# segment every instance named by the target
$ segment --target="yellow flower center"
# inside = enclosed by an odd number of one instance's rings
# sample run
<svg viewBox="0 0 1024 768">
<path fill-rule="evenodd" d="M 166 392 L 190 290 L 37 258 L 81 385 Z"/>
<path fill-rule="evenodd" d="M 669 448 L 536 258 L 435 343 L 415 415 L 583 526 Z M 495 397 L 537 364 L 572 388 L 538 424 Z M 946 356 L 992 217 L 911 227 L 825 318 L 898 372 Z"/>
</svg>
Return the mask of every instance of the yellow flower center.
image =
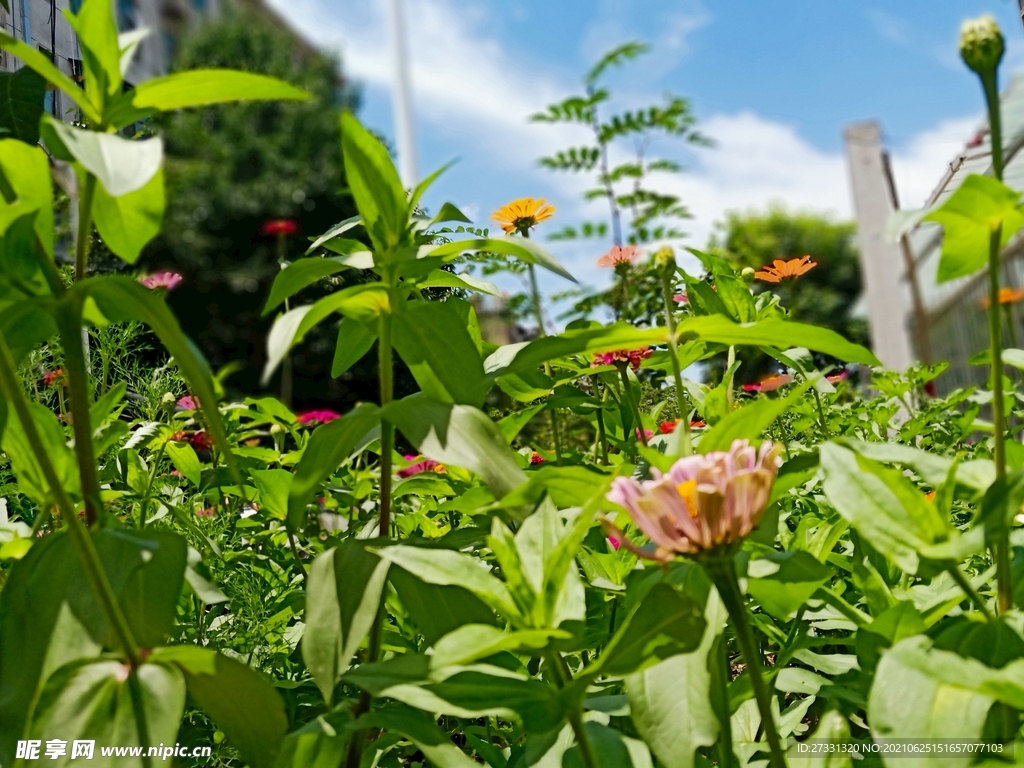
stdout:
<svg viewBox="0 0 1024 768">
<path fill-rule="evenodd" d="M 696 518 L 698 513 L 696 493 L 697 489 L 697 480 L 690 480 L 679 484 L 676 487 L 677 492 L 686 504 L 688 513 L 691 518 Z"/>
</svg>

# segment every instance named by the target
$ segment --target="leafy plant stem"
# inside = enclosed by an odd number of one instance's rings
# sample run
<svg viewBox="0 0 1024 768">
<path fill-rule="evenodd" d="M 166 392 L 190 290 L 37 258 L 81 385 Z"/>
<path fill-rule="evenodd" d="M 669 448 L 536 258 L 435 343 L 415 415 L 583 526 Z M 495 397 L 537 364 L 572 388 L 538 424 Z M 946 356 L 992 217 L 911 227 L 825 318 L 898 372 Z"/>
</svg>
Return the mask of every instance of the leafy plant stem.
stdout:
<svg viewBox="0 0 1024 768">
<path fill-rule="evenodd" d="M 662 271 L 662 284 L 666 327 L 669 332 L 668 345 L 672 366 L 678 412 L 682 428 L 682 442 L 681 451 L 684 456 L 692 455 L 693 450 L 689 414 L 690 410 L 686 402 L 683 392 L 682 373 L 679 362 L 676 335 L 676 322 L 672 306 L 674 293 L 672 283 L 672 277 L 675 271 L 674 267 Z"/>
<path fill-rule="evenodd" d="M 167 442 L 164 442 L 161 446 L 152 465 L 147 484 L 145 497 L 143 498 L 140 509 L 139 528 L 143 529 L 145 528 L 149 504 L 152 497 L 152 490 L 158 470 L 159 465 L 164 456 Z"/>
<path fill-rule="evenodd" d="M 391 492 L 392 480 L 392 458 L 394 438 L 394 426 L 382 417 L 381 428 L 380 507 L 379 534 L 382 538 L 390 535 Z M 393 359 L 392 336 L 392 319 L 389 311 L 380 313 L 379 328 L 379 351 L 378 355 L 380 395 L 380 402 L 382 409 L 393 400 Z"/>
<path fill-rule="evenodd" d="M 129 671 L 128 683 L 133 713 L 135 718 L 138 740 L 143 750 L 142 757 L 142 763 L 145 768 L 149 768 L 151 762 L 148 752 L 150 743 L 142 690 L 136 668 Z"/>
<path fill-rule="evenodd" d="M 298 549 L 294 533 L 290 530 L 287 532 L 289 544 L 293 557 L 304 580 L 307 578 L 307 572 L 299 556 Z"/>
<path fill-rule="evenodd" d="M 965 594 L 978 608 L 985 617 L 987 621 L 994 621 L 995 619 L 982 598 L 956 563 L 951 563 L 947 570 Z"/>
<path fill-rule="evenodd" d="M 824 411 L 818 391 L 812 387 L 812 391 L 816 406 L 817 414 L 818 414 L 819 426 L 825 441 L 829 440 L 830 436 Z"/>
<path fill-rule="evenodd" d="M 102 506 L 100 485 L 96 467 L 90 412 L 90 401 L 88 389 L 88 373 L 79 320 L 80 313 L 65 305 L 55 314 L 61 337 L 66 369 L 65 373 L 70 401 L 70 412 L 75 440 L 75 450 L 85 504 L 86 522 L 90 527 L 98 521 Z"/>
<path fill-rule="evenodd" d="M 774 721 L 771 706 L 771 695 L 764 678 L 759 657 L 736 574 L 732 550 L 724 554 L 709 556 L 703 560 L 730 616 L 743 659 L 749 672 L 752 686 L 761 716 L 762 724 L 769 746 L 773 768 L 787 768 L 779 737 Z"/>
<path fill-rule="evenodd" d="M 582 708 L 577 705 L 570 709 L 568 717 L 575 736 L 585 768 L 597 768 L 597 762 L 582 719 Z M 551 651 L 546 654 L 547 661 L 557 686 L 561 689 L 573 680 L 572 674 L 564 658 L 556 651 Z"/>
<path fill-rule="evenodd" d="M 18 376 L 15 361 L 5 339 L 0 335 L 0 391 L 14 410 L 25 433 L 26 438 L 38 464 L 49 486 L 54 499 L 68 530 L 105 617 L 113 629 L 124 654 L 133 670 L 142 663 L 130 629 L 118 603 L 91 538 L 79 520 L 73 504 L 65 489 L 47 452 L 32 415 L 29 404 Z"/>
<path fill-rule="evenodd" d="M 822 587 L 814 593 L 813 597 L 821 600 L 838 611 L 859 626 L 863 626 L 871 622 L 871 617 L 848 602 L 839 595 L 835 594 L 832 590 Z"/>
<path fill-rule="evenodd" d="M 627 367 L 627 363 L 619 363 L 617 366 L 619 370 L 624 389 L 623 395 L 627 402 L 634 420 L 637 437 L 644 447 L 648 446 L 646 435 L 642 423 L 638 406 L 633 397 L 630 382 L 628 376 Z"/>
<path fill-rule="evenodd" d="M 78 202 L 79 210 L 78 228 L 75 245 L 75 282 L 85 279 L 88 265 L 88 260 L 91 243 L 92 217 L 92 206 L 97 180 L 93 174 L 87 172 Z"/>
</svg>

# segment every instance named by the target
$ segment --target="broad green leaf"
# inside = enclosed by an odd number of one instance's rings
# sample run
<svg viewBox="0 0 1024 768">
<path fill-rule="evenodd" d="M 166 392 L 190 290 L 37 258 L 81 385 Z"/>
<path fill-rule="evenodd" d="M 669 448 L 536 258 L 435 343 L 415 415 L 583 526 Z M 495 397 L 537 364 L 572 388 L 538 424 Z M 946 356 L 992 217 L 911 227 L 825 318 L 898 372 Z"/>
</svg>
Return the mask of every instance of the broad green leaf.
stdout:
<svg viewBox="0 0 1024 768">
<path fill-rule="evenodd" d="M 727 414 L 705 433 L 701 436 L 697 444 L 697 450 L 704 455 L 712 451 L 728 451 L 734 440 L 745 439 L 755 443 L 764 431 L 780 416 L 800 401 L 811 383 L 804 382 L 785 397 L 772 399 L 767 398 L 761 399 Z"/>
<path fill-rule="evenodd" d="M 186 443 L 168 442 L 165 447 L 165 452 L 179 472 L 194 485 L 198 487 L 201 482 L 201 465 L 193 447 Z"/>
<path fill-rule="evenodd" d="M 477 768 L 478 764 L 468 756 L 452 742 L 447 732 L 440 727 L 431 716 L 424 712 L 405 706 L 397 706 L 374 712 L 359 719 L 360 725 L 373 727 L 401 734 L 415 744 L 434 768 Z"/>
<path fill-rule="evenodd" d="M 253 768 L 272 768 L 288 726 L 283 703 L 276 690 L 258 673 L 244 664 L 207 648 L 196 646 L 174 646 L 155 650 L 149 659 L 153 662 L 174 663 L 184 674 L 188 693 L 192 700 L 207 714 Z"/>
<path fill-rule="evenodd" d="M 485 378 L 480 355 L 463 319 L 458 300 L 450 299 L 445 302 L 417 302 L 405 305 L 404 310 L 393 315 L 395 349 L 409 368 L 424 393 L 436 400 L 472 405 L 479 408 L 482 404 L 490 385 Z"/>
<path fill-rule="evenodd" d="M 398 428 L 401 432 L 423 455 L 446 465 L 462 467 L 479 475 L 497 497 L 504 496 L 524 482 L 527 478 L 498 428 L 482 411 L 467 405 L 455 405 L 434 401 L 420 393 L 389 404 L 383 411 L 384 417 Z"/>
<path fill-rule="evenodd" d="M 302 643 L 302 656 L 327 704 L 331 704 L 335 686 L 350 665 L 352 658 L 369 632 L 380 608 L 382 594 L 387 577 L 389 562 L 369 552 L 359 542 L 346 542 L 319 555 L 311 565 L 306 590 L 305 628 Z"/>
<path fill-rule="evenodd" d="M 541 411 L 545 409 L 545 405 L 541 404 L 525 408 L 522 410 L 514 412 L 500 419 L 497 423 L 497 425 L 508 443 L 511 444 L 520 431 Z"/>
<path fill-rule="evenodd" d="M 443 270 L 438 269 L 431 272 L 424 278 L 417 283 L 417 287 L 422 289 L 440 287 L 474 291 L 490 295 L 501 296 L 501 291 L 493 282 L 466 274 L 456 274 Z"/>
<path fill-rule="evenodd" d="M 274 768 L 334 768 L 343 764 L 352 732 L 349 727 L 352 721 L 352 716 L 349 706 L 342 705 L 327 713 L 318 716 L 287 736 L 284 741 Z"/>
<path fill-rule="evenodd" d="M 102 119 L 98 110 L 89 100 L 84 92 L 76 83 L 63 73 L 50 61 L 49 57 L 34 47 L 0 31 L 0 48 L 19 58 L 25 65 L 44 77 L 48 82 L 59 88 L 72 99 L 82 112 L 85 118 L 95 124 L 101 123 Z"/>
<path fill-rule="evenodd" d="M 373 325 L 345 317 L 339 325 L 338 334 L 332 366 L 331 377 L 336 378 L 342 375 L 366 355 L 372 347 L 377 338 L 377 331 Z"/>
<path fill-rule="evenodd" d="M 0 73 L 0 139 L 16 139 L 31 146 L 37 144 L 39 137 L 39 121 L 44 111 L 44 101 L 46 90 L 46 80 L 28 66 L 17 71 Z"/>
<path fill-rule="evenodd" d="M 19 419 L 10 419 L 3 437 L 2 448 L 10 459 L 12 468 L 21 490 L 42 508 L 47 509 L 54 503 L 50 487 L 29 444 Z M 31 403 L 31 412 L 38 432 L 63 487 L 73 496 L 80 495 L 80 482 L 75 456 L 67 441 L 63 428 L 52 411 L 38 403 Z"/>
<path fill-rule="evenodd" d="M 446 257 L 446 260 L 467 253 L 490 252 L 514 256 L 524 262 L 538 265 L 573 282 L 577 282 L 575 278 L 559 264 L 557 260 L 535 240 L 518 237 L 493 237 L 484 239 L 472 239 L 450 242 L 437 247 L 427 253 L 427 257 Z"/>
<path fill-rule="evenodd" d="M 394 165 L 384 145 L 366 130 L 351 113 L 344 113 L 341 118 L 342 146 L 347 181 L 364 226 L 378 251 L 385 252 L 399 244 L 405 234 L 408 224 L 408 205 L 405 191 Z"/>
<path fill-rule="evenodd" d="M 820 447 L 821 465 L 825 473 L 824 492 L 829 501 L 844 518 L 879 551 L 909 573 L 917 573 L 922 558 L 942 561 L 959 560 L 984 546 L 983 530 L 976 528 L 962 536 L 909 481 L 902 473 L 888 469 L 831 441 Z"/>
<path fill-rule="evenodd" d="M 946 457 L 912 446 L 889 442 L 866 442 L 844 438 L 841 442 L 844 446 L 867 458 L 884 463 L 900 464 L 916 473 L 925 482 L 934 487 L 939 487 L 945 482 L 953 462 L 952 458 Z M 994 464 L 990 460 L 978 459 L 959 463 L 957 469 L 957 483 L 982 495 L 996 479 Z"/>
<path fill-rule="evenodd" d="M 161 169 L 141 188 L 117 197 L 112 196 L 100 185 L 96 189 L 92 210 L 96 227 L 104 241 L 111 251 L 129 264 L 136 262 L 142 250 L 159 232 L 162 226 L 165 207 L 164 177 Z"/>
<path fill-rule="evenodd" d="M 612 476 L 603 474 L 587 466 L 563 466 L 544 465 L 529 473 L 527 482 L 500 500 L 502 505 L 510 507 L 525 505 L 536 506 L 547 494 L 557 507 L 562 509 L 581 506 L 598 494 L 603 495 L 612 480 Z"/>
<path fill-rule="evenodd" d="M 786 621 L 832 576 L 831 570 L 806 551 L 796 550 L 788 552 L 777 552 L 765 557 L 751 560 L 748 566 L 747 592 L 756 599 L 763 609 L 776 618 Z"/>
<path fill-rule="evenodd" d="M 505 617 L 514 617 L 520 615 L 506 585 L 490 573 L 485 564 L 470 555 L 449 550 L 431 549 L 406 545 L 395 545 L 378 550 L 378 554 L 386 560 L 402 568 L 426 583 L 444 586 L 459 586 L 474 594 L 487 605 Z"/>
<path fill-rule="evenodd" d="M 254 470 L 249 473 L 259 493 L 259 501 L 261 510 L 266 510 L 269 514 L 278 519 L 283 520 L 287 518 L 288 508 L 288 502 L 293 476 L 291 472 L 281 469 L 270 469 L 266 470 Z"/>
<path fill-rule="evenodd" d="M 85 92 L 93 104 L 102 109 L 112 97 L 121 92 L 123 83 L 120 64 L 121 51 L 118 42 L 118 28 L 113 6 L 102 0 L 83 0 L 77 12 L 65 11 L 65 17 L 75 32 L 84 64 Z"/>
<path fill-rule="evenodd" d="M 802 347 L 850 362 L 858 362 L 866 365 L 881 366 L 880 361 L 868 350 L 862 346 L 848 341 L 834 331 L 816 326 L 779 319 L 768 319 L 746 324 L 736 324 L 721 315 L 685 318 L 676 327 L 681 339 L 693 339 L 730 345 L 741 345 L 783 347 Z"/>
<path fill-rule="evenodd" d="M 622 732 L 594 720 L 583 723 L 594 758 L 595 768 L 653 768 L 653 762 L 647 746 L 641 741 L 624 736 Z M 567 749 L 562 759 L 562 767 L 567 768 L 587 768 L 583 759 L 578 744 Z"/>
<path fill-rule="evenodd" d="M 464 625 L 491 625 L 495 623 L 493 611 L 470 591 L 460 586 L 429 584 L 399 567 L 393 567 L 389 573 L 389 579 L 406 611 L 429 645 L 433 645 L 442 637 Z"/>
<path fill-rule="evenodd" d="M 361 404 L 341 418 L 318 427 L 313 432 L 301 459 L 297 465 L 288 498 L 288 521 L 293 528 L 297 527 L 306 514 L 306 505 L 311 501 L 323 482 L 332 475 L 351 454 L 366 434 L 379 424 L 380 412 L 376 405 Z"/>
<path fill-rule="evenodd" d="M 699 647 L 707 625 L 700 605 L 692 596 L 665 583 L 657 583 L 626 618 L 606 647 L 594 666 L 593 674 L 625 675 L 641 671 L 677 654 L 692 652 Z"/>
<path fill-rule="evenodd" d="M 289 264 L 279 272 L 275 278 L 262 313 L 264 317 L 289 298 L 310 285 L 325 277 L 336 274 L 350 267 L 345 262 L 344 258 L 332 258 L 311 257 L 298 260 Z"/>
<path fill-rule="evenodd" d="M 305 100 L 311 97 L 309 93 L 278 79 L 254 73 L 225 69 L 198 69 L 155 78 L 142 83 L 113 101 L 106 113 L 107 120 L 118 129 L 156 113 L 234 101 L 277 100 Z"/>
<path fill-rule="evenodd" d="M 306 253 L 308 255 L 329 241 L 332 240 L 362 224 L 362 217 L 358 215 L 342 221 L 337 224 L 322 235 L 313 240 Z"/>
<path fill-rule="evenodd" d="M 43 139 L 51 153 L 61 154 L 65 150 L 88 171 L 96 177 L 111 197 L 119 197 L 142 189 L 156 176 L 161 167 L 163 156 L 163 141 L 159 138 L 140 140 L 129 140 L 115 134 L 103 133 L 75 128 L 48 115 L 43 118 L 42 129 Z"/>
<path fill-rule="evenodd" d="M 538 629 L 507 632 L 492 625 L 467 624 L 447 634 L 434 644 L 434 653 L 430 660 L 433 667 L 468 664 L 504 651 L 526 655 L 540 655 L 536 653 L 548 647 L 554 639 L 570 639 L 569 633 L 556 629 Z"/>
<path fill-rule="evenodd" d="M 997 226 L 1001 226 L 1000 249 L 1012 238 L 1024 223 L 1024 213 L 1019 208 L 1020 194 L 992 177 L 970 174 L 943 205 L 923 218 L 941 224 L 944 229 L 942 251 L 936 279 L 940 283 L 959 277 L 971 275 L 988 263 L 991 234 Z"/>
<path fill-rule="evenodd" d="M 145 747 L 175 743 L 185 705 L 186 691 L 182 672 L 172 665 L 146 663 L 138 669 L 137 676 L 148 739 L 144 743 L 139 736 L 126 666 L 116 660 L 82 660 L 64 666 L 50 677 L 40 695 L 28 736 L 46 742 L 56 738 L 67 744 L 65 755 L 52 763 L 61 766 L 75 765 L 72 755 L 74 740 L 89 740 L 97 742 L 89 765 L 144 767 L 149 761 L 140 758 L 103 756 L 97 745 L 140 746 Z"/>
<path fill-rule="evenodd" d="M 801 746 L 798 742 L 789 749 L 789 760 L 801 759 L 801 765 L 807 768 L 853 768 L 853 760 L 849 752 L 838 750 L 834 752 L 802 753 Z M 832 742 L 844 742 L 850 740 L 850 730 L 848 721 L 839 711 L 832 709 L 823 714 L 811 739 L 818 740 L 828 740 Z"/>
<path fill-rule="evenodd" d="M 0 173 L 6 180 L 18 199 L 29 207 L 38 211 L 35 221 L 35 231 L 39 241 L 47 252 L 52 255 L 54 240 L 53 192 L 50 179 L 49 160 L 41 147 L 29 145 L 23 142 L 12 139 L 6 139 L 0 136 Z"/>
</svg>

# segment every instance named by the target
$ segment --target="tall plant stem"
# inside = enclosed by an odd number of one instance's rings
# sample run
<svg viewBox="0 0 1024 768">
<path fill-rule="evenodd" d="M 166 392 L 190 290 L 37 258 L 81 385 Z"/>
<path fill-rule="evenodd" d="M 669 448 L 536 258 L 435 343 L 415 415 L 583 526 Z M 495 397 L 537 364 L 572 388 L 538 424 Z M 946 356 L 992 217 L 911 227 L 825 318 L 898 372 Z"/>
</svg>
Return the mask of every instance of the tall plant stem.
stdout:
<svg viewBox="0 0 1024 768">
<path fill-rule="evenodd" d="M 771 704 L 771 695 L 762 672 L 759 653 L 756 647 L 736 573 L 733 552 L 723 555 L 710 556 L 702 561 L 714 583 L 730 616 L 743 659 L 748 670 L 771 755 L 771 768 L 786 768 L 786 763 L 779 736 L 774 722 Z"/>
<path fill-rule="evenodd" d="M 581 758 L 585 768 L 598 768 L 598 764 L 582 718 L 582 708 L 578 705 L 571 708 L 568 714 L 569 721 L 575 735 Z M 556 650 L 546 655 L 547 661 L 559 689 L 564 688 L 572 679 L 572 673 L 564 659 Z"/>
<path fill-rule="evenodd" d="M 59 478 L 33 418 L 28 400 L 17 374 L 16 363 L 6 341 L 0 335 L 0 390 L 6 400 L 13 408 L 23 429 L 30 448 L 49 486 L 55 502 L 68 529 L 69 535 L 85 569 L 87 577 L 106 619 L 113 630 L 120 646 L 132 669 L 137 669 L 141 663 L 135 640 L 114 594 L 91 537 L 80 522 L 72 502 Z"/>
<path fill-rule="evenodd" d="M 75 246 L 75 282 L 79 281 L 85 278 L 87 272 L 89 255 L 91 243 L 92 217 L 92 207 L 97 181 L 94 175 L 87 173 L 79 199 L 79 218 Z"/>
<path fill-rule="evenodd" d="M 70 410 L 75 441 L 75 451 L 85 504 L 86 522 L 90 527 L 96 523 L 102 510 L 101 491 L 96 465 L 90 413 L 91 406 L 88 388 L 88 372 L 78 313 L 66 305 L 57 310 L 56 317 L 65 358 L 67 387 L 69 392 Z"/>
<path fill-rule="evenodd" d="M 541 339 L 547 336 L 544 320 L 540 294 L 536 276 L 536 271 L 533 264 L 528 264 L 532 302 L 538 326 L 538 335 Z M 562 456 L 559 421 L 556 407 L 549 410 L 553 437 L 553 447 L 556 459 L 556 465 L 562 466 Z M 544 366 L 545 374 L 551 379 L 552 371 L 549 363 L 545 361 Z M 523 237 L 528 239 L 528 232 L 523 231 Z"/>
<path fill-rule="evenodd" d="M 968 578 L 961 571 L 958 565 L 953 562 L 947 570 L 967 597 L 974 603 L 988 621 L 994 621 L 995 617 L 991 613 L 988 608 L 983 599 L 970 582 Z"/>
<path fill-rule="evenodd" d="M 281 400 L 288 408 L 292 408 L 293 392 L 293 362 L 290 354 L 286 353 L 282 363 L 280 386 Z M 276 247 L 279 267 L 282 271 L 286 266 L 287 244 L 284 232 L 278 232 L 276 239 Z M 286 313 L 290 309 L 290 302 L 286 299 L 284 303 Z"/>
<path fill-rule="evenodd" d="M 674 266 L 670 269 L 662 270 L 662 284 L 666 327 L 669 332 L 668 344 L 672 366 L 677 406 L 682 428 L 682 455 L 687 456 L 693 454 L 690 422 L 690 410 L 683 393 L 682 374 L 678 357 L 678 349 L 676 337 L 676 322 L 673 307 L 673 300 L 674 292 L 672 284 L 672 277 L 676 271 Z"/>
<path fill-rule="evenodd" d="M 641 419 L 638 405 L 632 395 L 631 386 L 628 375 L 628 364 L 619 362 L 618 367 L 623 385 L 624 389 L 623 396 L 626 400 L 630 409 L 635 425 L 637 437 L 644 447 L 648 446 L 646 435 Z"/>
</svg>

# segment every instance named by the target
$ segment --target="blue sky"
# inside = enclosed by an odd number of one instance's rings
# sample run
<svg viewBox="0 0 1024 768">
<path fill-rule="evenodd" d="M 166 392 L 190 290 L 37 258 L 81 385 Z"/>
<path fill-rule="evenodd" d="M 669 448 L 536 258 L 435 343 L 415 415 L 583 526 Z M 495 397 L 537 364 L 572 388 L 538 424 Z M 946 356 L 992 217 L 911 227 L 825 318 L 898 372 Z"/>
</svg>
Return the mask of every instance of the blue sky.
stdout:
<svg viewBox="0 0 1024 768">
<path fill-rule="evenodd" d="M 528 115 L 577 90 L 582 73 L 606 50 L 631 38 L 650 42 L 653 52 L 608 79 L 621 107 L 640 107 L 669 90 L 689 98 L 705 132 L 716 141 L 716 148 L 696 151 L 661 142 L 655 150 L 686 163 L 689 172 L 672 185 L 693 211 L 688 244 L 701 248 L 725 210 L 765 209 L 772 202 L 849 217 L 851 211 L 841 139 L 843 125 L 861 119 L 880 119 L 892 151 L 897 181 L 905 205 L 921 204 L 978 122 L 982 103 L 978 81 L 961 65 L 955 47 L 961 20 L 987 11 L 997 17 L 1009 41 L 1004 76 L 1024 68 L 1024 33 L 1012 0 L 792 0 L 782 3 L 747 0 L 405 0 L 405 12 L 410 40 L 419 168 L 421 175 L 456 157 L 460 161 L 427 196 L 429 207 L 450 199 L 483 225 L 494 207 L 519 196 L 543 196 L 559 208 L 553 229 L 603 211 L 581 200 L 584 179 L 554 175 L 536 166 L 537 157 L 587 139 L 578 129 L 529 123 Z M 345 72 L 363 91 L 363 122 L 393 137 L 390 97 L 391 68 L 383 0 L 270 0 L 283 16 L 312 41 L 341 55 Z M 551 244 L 552 251 L 585 283 L 600 286 L 609 276 L 593 265 L 607 243 Z M 568 287 L 554 278 L 543 286 L 550 293 Z"/>
</svg>

